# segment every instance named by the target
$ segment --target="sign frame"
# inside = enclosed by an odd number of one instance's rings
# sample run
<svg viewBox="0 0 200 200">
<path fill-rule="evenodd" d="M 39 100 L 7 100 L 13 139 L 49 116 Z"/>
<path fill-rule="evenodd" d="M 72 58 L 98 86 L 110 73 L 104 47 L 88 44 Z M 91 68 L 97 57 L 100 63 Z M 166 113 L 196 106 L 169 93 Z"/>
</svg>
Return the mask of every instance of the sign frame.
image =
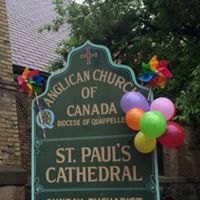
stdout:
<svg viewBox="0 0 200 200">
<path fill-rule="evenodd" d="M 36 152 L 40 147 L 43 143 L 43 140 L 38 139 L 35 135 L 36 131 L 35 128 L 36 118 L 34 110 L 34 106 L 36 106 L 36 101 L 44 96 L 48 91 L 50 83 L 52 78 L 63 73 L 67 71 L 70 63 L 71 61 L 71 55 L 76 52 L 89 45 L 89 46 L 100 49 L 103 49 L 106 53 L 107 54 L 109 63 L 115 68 L 128 71 L 132 79 L 132 81 L 136 87 L 146 91 L 149 92 L 149 89 L 143 86 L 138 83 L 137 82 L 134 71 L 128 66 L 127 65 L 117 64 L 112 61 L 111 53 L 107 47 L 101 45 L 97 45 L 90 42 L 91 41 L 86 41 L 84 44 L 79 47 L 74 49 L 70 52 L 68 56 L 67 61 L 64 65 L 64 68 L 50 75 L 48 79 L 44 93 L 38 96 L 38 99 L 34 99 L 32 103 L 32 148 L 31 146 L 32 151 L 31 156 L 32 154 L 31 163 L 32 167 L 31 182 L 31 188 L 32 192 L 31 197 L 32 200 L 35 200 L 35 197 L 36 193 L 40 193 L 44 190 L 43 186 L 40 184 L 40 180 L 36 179 L 35 178 L 35 171 L 36 165 L 35 167 L 36 161 L 35 163 Z M 146 186 L 148 189 L 155 193 L 156 193 L 156 200 L 160 200 L 160 193 L 159 188 L 158 173 L 157 152 L 157 150 L 154 150 L 153 155 L 154 160 L 153 161 L 155 172 L 155 176 L 153 175 L 152 174 L 149 178 L 149 182 Z M 82 57 L 86 59 L 87 64 L 90 64 L 90 59 L 88 59 L 87 54 L 90 55 L 87 51 L 85 57 L 84 56 Z M 151 102 L 153 99 L 153 95 L 151 92 Z"/>
</svg>

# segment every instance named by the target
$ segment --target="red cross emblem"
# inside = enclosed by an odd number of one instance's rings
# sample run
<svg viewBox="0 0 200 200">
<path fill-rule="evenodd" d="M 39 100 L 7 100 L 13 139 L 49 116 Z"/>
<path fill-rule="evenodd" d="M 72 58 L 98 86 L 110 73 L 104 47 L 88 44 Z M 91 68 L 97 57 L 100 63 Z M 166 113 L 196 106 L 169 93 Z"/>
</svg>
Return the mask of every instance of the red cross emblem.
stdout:
<svg viewBox="0 0 200 200">
<path fill-rule="evenodd" d="M 97 58 L 98 54 L 96 53 L 91 53 L 90 51 L 90 47 L 86 47 L 86 54 L 81 54 L 80 57 L 82 59 L 86 58 L 84 59 L 86 59 L 86 63 L 87 65 L 91 64 L 91 58 Z"/>
</svg>

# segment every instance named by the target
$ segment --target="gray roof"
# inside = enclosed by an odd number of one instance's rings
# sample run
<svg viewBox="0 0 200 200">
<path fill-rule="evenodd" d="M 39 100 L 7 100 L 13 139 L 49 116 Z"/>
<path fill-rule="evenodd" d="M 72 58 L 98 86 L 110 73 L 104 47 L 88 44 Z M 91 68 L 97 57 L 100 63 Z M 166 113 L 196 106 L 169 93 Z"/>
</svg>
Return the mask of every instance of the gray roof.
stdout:
<svg viewBox="0 0 200 200">
<path fill-rule="evenodd" d="M 52 4 L 52 0 L 6 0 L 7 5 L 8 19 L 11 45 L 12 63 L 14 65 L 25 67 L 33 68 L 37 68 L 44 71 L 44 66 L 57 57 L 54 51 L 60 41 L 67 38 L 69 34 L 69 28 L 68 24 L 63 27 L 57 32 L 54 33 L 46 31 L 42 33 L 38 33 L 38 29 L 44 24 L 52 21 L 56 15 L 54 9 L 54 5 Z"/>
</svg>

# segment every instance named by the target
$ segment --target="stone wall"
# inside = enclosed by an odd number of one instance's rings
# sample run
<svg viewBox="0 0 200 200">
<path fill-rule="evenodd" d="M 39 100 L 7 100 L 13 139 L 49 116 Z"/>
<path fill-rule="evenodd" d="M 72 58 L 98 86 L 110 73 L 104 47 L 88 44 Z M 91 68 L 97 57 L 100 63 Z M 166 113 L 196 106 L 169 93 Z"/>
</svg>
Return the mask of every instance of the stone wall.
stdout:
<svg viewBox="0 0 200 200">
<path fill-rule="evenodd" d="M 20 135 L 20 140 L 21 156 L 22 166 L 26 171 L 28 176 L 32 175 L 31 174 L 31 106 L 32 98 L 28 97 L 26 94 L 22 94 L 18 92 L 16 94 L 16 99 L 17 113 L 18 123 Z"/>
<path fill-rule="evenodd" d="M 20 200 L 24 198 L 24 187 L 10 186 L 6 186 L 4 187 L 0 187 L 0 200 L 10 199 L 15 200 Z"/>
<path fill-rule="evenodd" d="M 163 163 L 164 169 L 164 175 L 167 177 L 185 177 L 189 178 L 194 177 L 199 177 L 200 179 L 200 169 L 199 171 L 200 163 L 200 145 L 195 142 L 196 135 L 195 130 L 192 129 L 188 127 L 184 127 L 186 136 L 184 143 L 181 147 L 169 149 L 170 148 L 164 148 L 164 152 L 163 156 L 164 164 Z"/>
<path fill-rule="evenodd" d="M 0 145 L 0 165 L 12 165 L 21 166 L 21 160 L 19 140 L 19 134 L 17 118 L 16 107 L 16 103 L 15 96 L 16 86 L 13 77 L 13 73 L 11 61 L 11 57 L 9 37 L 6 14 L 5 2 L 1 0 L 0 3 L 0 25 L 1 29 L 0 30 L 0 90 L 0 130 L 0 138 L 1 136 Z"/>
<path fill-rule="evenodd" d="M 161 177 L 160 180 L 161 200 L 200 200 L 200 169 L 199 171 L 200 163 L 200 147 L 198 143 L 197 145 L 196 138 L 196 131 L 188 127 L 184 127 L 186 136 L 185 140 L 183 145 L 178 148 L 171 148 L 173 149 L 165 148 L 163 150 L 163 157 L 164 177 Z"/>
<path fill-rule="evenodd" d="M 171 178 L 167 177 L 160 177 L 160 186 L 161 200 L 200 200 L 200 178 L 185 178 L 175 177 Z"/>
<path fill-rule="evenodd" d="M 11 200 L 15 199 L 12 194 L 16 197 L 20 189 L 20 199 L 23 200 L 24 187 L 23 186 L 25 183 L 24 177 L 25 173 L 21 168 L 22 163 L 21 160 L 21 153 L 20 144 L 18 123 L 17 119 L 16 104 L 15 94 L 16 90 L 16 86 L 13 77 L 13 72 L 11 60 L 11 55 L 9 37 L 9 32 L 8 27 L 6 7 L 5 0 L 0 0 L 0 63 L 0 180 L 0 200 Z M 14 177 L 10 176 L 14 173 Z M 21 182 L 23 179 L 23 183 Z"/>
</svg>

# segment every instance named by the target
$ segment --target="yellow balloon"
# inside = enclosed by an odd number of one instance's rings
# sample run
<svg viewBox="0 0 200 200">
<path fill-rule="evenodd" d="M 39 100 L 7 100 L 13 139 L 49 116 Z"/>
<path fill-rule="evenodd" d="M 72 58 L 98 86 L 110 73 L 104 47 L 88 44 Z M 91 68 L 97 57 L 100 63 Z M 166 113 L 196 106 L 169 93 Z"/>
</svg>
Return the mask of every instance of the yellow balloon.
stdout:
<svg viewBox="0 0 200 200">
<path fill-rule="evenodd" d="M 156 138 L 149 138 L 145 137 L 145 136 L 141 131 L 137 133 L 134 139 L 134 143 L 135 147 L 139 152 L 144 153 L 149 153 L 153 151 L 155 149 L 156 145 Z"/>
</svg>

